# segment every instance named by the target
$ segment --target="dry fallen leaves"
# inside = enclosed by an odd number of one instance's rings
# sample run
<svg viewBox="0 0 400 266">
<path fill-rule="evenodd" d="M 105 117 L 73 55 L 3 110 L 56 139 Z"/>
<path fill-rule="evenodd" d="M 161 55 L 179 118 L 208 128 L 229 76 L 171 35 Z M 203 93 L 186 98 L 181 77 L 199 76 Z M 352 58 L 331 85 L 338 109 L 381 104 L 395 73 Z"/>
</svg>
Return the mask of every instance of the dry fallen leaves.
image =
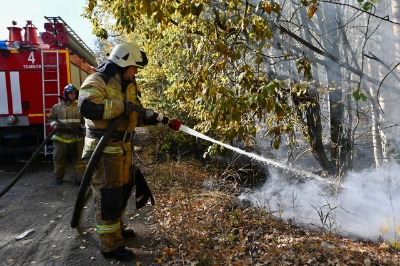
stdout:
<svg viewBox="0 0 400 266">
<path fill-rule="evenodd" d="M 155 164 L 150 160 L 154 159 L 147 148 L 141 158 L 148 161 L 144 163 L 150 185 L 157 200 L 155 207 L 155 219 L 158 223 L 156 235 L 163 239 L 160 250 L 160 256 L 155 260 L 158 264 L 169 265 L 302 265 L 400 265 L 400 254 L 399 250 L 369 242 L 353 241 L 330 233 L 312 231 L 275 218 L 270 214 L 256 208 L 242 208 L 231 194 L 223 191 L 202 188 L 202 182 L 211 176 L 218 178 L 217 171 L 208 165 L 205 167 L 192 161 L 167 162 Z"/>
</svg>

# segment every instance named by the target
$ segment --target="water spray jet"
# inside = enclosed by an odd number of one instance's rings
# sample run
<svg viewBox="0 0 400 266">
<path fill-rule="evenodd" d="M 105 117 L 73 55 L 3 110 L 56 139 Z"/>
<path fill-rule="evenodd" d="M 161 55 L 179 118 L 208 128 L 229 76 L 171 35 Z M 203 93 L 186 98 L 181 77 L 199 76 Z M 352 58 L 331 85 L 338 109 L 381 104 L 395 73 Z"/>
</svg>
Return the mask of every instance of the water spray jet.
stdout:
<svg viewBox="0 0 400 266">
<path fill-rule="evenodd" d="M 326 183 L 337 185 L 337 183 L 333 181 L 325 179 L 315 174 L 299 169 L 294 168 L 288 165 L 285 165 L 280 163 L 253 153 L 247 152 L 243 150 L 211 138 L 184 125 L 181 125 L 179 128 L 181 131 L 196 137 L 198 137 L 211 142 L 222 146 L 226 148 L 249 157 L 281 169 L 285 170 L 307 177 Z"/>
</svg>

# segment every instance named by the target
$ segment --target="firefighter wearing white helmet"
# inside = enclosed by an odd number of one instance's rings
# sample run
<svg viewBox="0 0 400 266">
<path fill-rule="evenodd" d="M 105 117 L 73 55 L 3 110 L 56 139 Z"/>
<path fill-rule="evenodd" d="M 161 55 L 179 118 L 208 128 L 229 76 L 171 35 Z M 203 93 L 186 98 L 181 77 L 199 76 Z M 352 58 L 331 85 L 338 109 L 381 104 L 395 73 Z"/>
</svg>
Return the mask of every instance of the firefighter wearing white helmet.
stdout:
<svg viewBox="0 0 400 266">
<path fill-rule="evenodd" d="M 113 49 L 109 56 L 106 58 L 121 67 L 134 66 L 138 66 L 136 67 L 142 68 L 147 65 L 148 62 L 147 57 L 145 53 L 139 49 L 137 45 L 133 43 L 124 43 L 120 44 L 117 44 Z"/>
<path fill-rule="evenodd" d="M 78 91 L 72 84 L 68 84 L 64 89 L 63 96 L 59 96 L 62 101 L 56 104 L 51 108 L 48 120 L 51 127 L 59 130 L 52 136 L 53 146 L 53 159 L 55 179 L 55 185 L 61 185 L 64 180 L 65 170 L 68 160 L 69 154 L 72 161 L 74 169 L 74 180 L 77 185 L 80 184 L 86 165 L 81 159 L 83 148 L 83 132 L 82 132 L 84 120 L 79 111 L 77 100 L 78 95 Z"/>
<path fill-rule="evenodd" d="M 123 240 L 134 237 L 134 231 L 123 224 L 123 214 L 132 191 L 133 187 L 131 180 L 132 150 L 132 141 L 135 127 L 155 124 L 159 123 L 159 115 L 148 109 L 142 114 L 134 112 L 135 106 L 141 106 L 140 95 L 135 79 L 138 69 L 147 65 L 148 61 L 145 53 L 139 49 L 135 43 L 123 43 L 116 45 L 108 56 L 106 61 L 92 74 L 85 80 L 80 89 L 79 102 L 80 112 L 85 118 L 86 133 L 83 156 L 88 162 L 95 149 L 99 140 L 108 127 L 112 119 L 123 116 L 123 120 L 112 134 L 110 139 L 101 154 L 91 178 L 91 186 L 95 197 L 96 217 L 96 230 L 100 239 L 100 250 L 104 257 L 121 261 L 131 261 L 134 257 L 133 252 L 125 247 Z"/>
</svg>

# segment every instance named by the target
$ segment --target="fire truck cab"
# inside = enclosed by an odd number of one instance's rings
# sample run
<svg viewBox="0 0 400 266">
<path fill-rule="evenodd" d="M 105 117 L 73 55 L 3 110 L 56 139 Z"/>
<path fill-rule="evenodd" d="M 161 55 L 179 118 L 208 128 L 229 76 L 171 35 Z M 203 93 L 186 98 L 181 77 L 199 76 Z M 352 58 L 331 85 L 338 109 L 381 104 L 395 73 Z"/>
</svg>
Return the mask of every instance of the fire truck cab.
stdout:
<svg viewBox="0 0 400 266">
<path fill-rule="evenodd" d="M 60 17 L 44 17 L 49 21 L 44 24 L 45 31 L 38 36 L 37 29 L 31 21 L 27 21 L 26 27 L 21 28 L 16 26 L 17 23 L 13 21 L 11 26 L 7 28 L 9 32 L 8 40 L 0 41 L 0 157 L 8 155 L 34 152 L 43 141 L 51 130 L 47 122 L 47 118 L 52 106 L 61 101 L 59 97 L 63 94 L 63 88 L 71 82 L 78 89 L 87 76 L 92 73 L 97 65 L 93 52 Z M 51 145 L 48 145 L 44 153 L 51 153 Z"/>
</svg>

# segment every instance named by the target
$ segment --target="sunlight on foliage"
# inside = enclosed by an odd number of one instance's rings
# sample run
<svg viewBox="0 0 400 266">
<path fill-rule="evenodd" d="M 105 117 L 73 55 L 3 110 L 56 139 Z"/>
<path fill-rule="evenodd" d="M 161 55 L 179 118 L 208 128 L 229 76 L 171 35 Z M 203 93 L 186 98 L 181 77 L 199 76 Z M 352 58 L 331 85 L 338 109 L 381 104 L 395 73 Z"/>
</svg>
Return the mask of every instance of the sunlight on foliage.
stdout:
<svg viewBox="0 0 400 266">
<path fill-rule="evenodd" d="M 133 37 L 146 51 L 150 60 L 149 67 L 142 71 L 140 78 L 146 83 L 142 87 L 146 97 L 144 104 L 155 109 L 181 116 L 185 113 L 190 121 L 183 121 L 188 125 L 193 124 L 196 129 L 208 134 L 217 134 L 224 140 L 245 139 L 257 133 L 256 125 L 265 120 L 265 127 L 274 127 L 289 115 L 286 103 L 279 101 L 280 90 L 286 86 L 268 78 L 268 72 L 264 69 L 265 57 L 262 50 L 272 37 L 273 33 L 267 20 L 263 17 L 262 13 L 279 15 L 281 8 L 276 2 L 270 1 L 260 2 L 257 6 L 241 5 L 242 1 L 229 1 L 226 6 L 211 4 L 207 1 L 184 1 L 173 5 L 160 2 L 135 1 L 135 5 L 125 1 L 89 1 L 88 10 L 99 29 L 117 32 L 123 30 L 136 33 L 132 37 L 125 35 L 126 41 Z M 107 11 L 112 11 L 116 24 L 106 24 L 102 16 Z M 304 61 L 299 68 L 309 79 L 310 75 L 308 61 Z M 279 136 L 277 136 L 274 147 L 278 147 Z M 210 20 L 209 16 L 214 16 L 214 20 Z"/>
<path fill-rule="evenodd" d="M 135 41 L 146 52 L 149 59 L 149 65 L 138 73 L 137 79 L 144 96 L 142 100 L 144 106 L 169 116 L 180 118 L 184 124 L 202 133 L 226 143 L 243 143 L 245 148 L 256 148 L 251 140 L 259 136 L 266 138 L 272 149 L 279 149 L 283 146 L 295 147 L 299 142 L 307 142 L 313 154 L 324 169 L 330 174 L 340 170 L 333 166 L 335 158 L 330 158 L 327 153 L 335 154 L 336 150 L 326 151 L 321 135 L 323 126 L 335 120 L 323 120 L 322 112 L 326 109 L 320 105 L 318 92 L 329 85 L 320 85 L 317 62 L 322 59 L 306 54 L 308 49 L 326 51 L 318 48 L 323 45 L 318 36 L 306 42 L 315 45 L 315 48 L 306 45 L 301 32 L 313 29 L 296 24 L 303 20 L 311 25 L 321 20 L 322 4 L 317 0 L 304 0 L 284 6 L 282 1 L 240 1 L 236 0 L 222 1 L 197 0 L 165 1 L 88 0 L 85 16 L 93 21 L 94 31 L 99 37 L 106 38 L 107 42 L 103 43 L 104 53 L 109 52 L 113 43 L 124 41 Z M 353 94 L 353 102 L 367 99 L 364 91 L 356 90 Z M 330 110 L 341 109 L 344 104 L 340 101 L 329 105 Z M 359 5 L 374 4 L 375 1 L 358 0 Z M 351 147 L 344 143 L 332 143 L 331 147 Z M 343 88 L 333 86 L 336 90 L 328 90 L 329 94 L 339 93 Z M 333 131 L 344 130 L 338 124 L 335 128 L 332 124 Z M 331 141 L 347 141 L 333 137 Z"/>
</svg>

